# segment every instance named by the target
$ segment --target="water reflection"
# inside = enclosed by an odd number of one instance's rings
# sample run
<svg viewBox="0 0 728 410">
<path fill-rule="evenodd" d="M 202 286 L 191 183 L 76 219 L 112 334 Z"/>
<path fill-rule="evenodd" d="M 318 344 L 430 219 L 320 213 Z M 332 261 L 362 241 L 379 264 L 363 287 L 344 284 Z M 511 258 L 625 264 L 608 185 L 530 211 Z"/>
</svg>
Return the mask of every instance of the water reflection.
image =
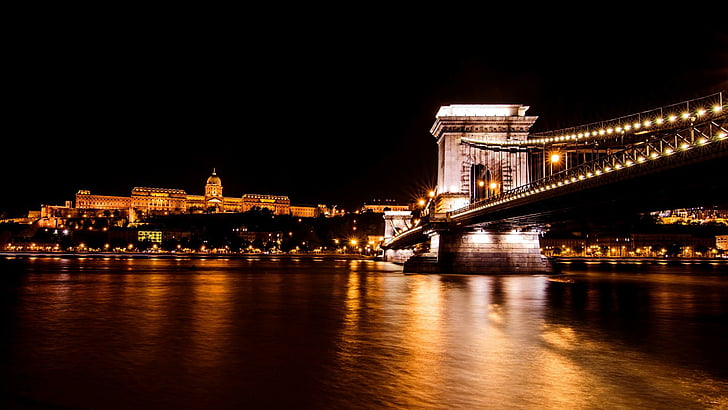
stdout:
<svg viewBox="0 0 728 410">
<path fill-rule="evenodd" d="M 229 275 L 213 273 L 205 275 L 195 275 L 194 279 L 192 305 L 190 334 L 191 338 L 191 348 L 189 364 L 196 366 L 215 368 L 219 366 L 224 359 L 224 352 L 228 350 L 225 344 L 230 343 L 230 339 L 219 336 L 231 335 L 234 324 L 231 319 L 234 310 L 233 303 L 233 289 Z"/>
<path fill-rule="evenodd" d="M 2 388 L 8 409 L 16 405 L 82 408 L 490 408 L 718 408 L 728 406 L 728 361 L 724 347 L 728 334 L 724 324 L 728 315 L 728 282 L 720 275 L 661 272 L 569 271 L 554 280 L 544 276 L 404 276 L 397 267 L 385 263 L 340 261 L 211 261 L 47 260 L 0 262 L 4 275 L 3 324 L 10 336 L 2 342 L 0 369 L 9 381 Z"/>
</svg>

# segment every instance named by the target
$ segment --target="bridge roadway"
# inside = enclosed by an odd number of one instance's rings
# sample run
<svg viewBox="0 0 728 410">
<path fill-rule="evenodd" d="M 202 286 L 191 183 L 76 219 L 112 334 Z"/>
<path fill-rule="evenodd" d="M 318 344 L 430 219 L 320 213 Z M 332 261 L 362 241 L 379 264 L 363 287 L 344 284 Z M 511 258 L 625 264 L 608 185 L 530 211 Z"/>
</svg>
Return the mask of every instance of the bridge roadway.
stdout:
<svg viewBox="0 0 728 410">
<path fill-rule="evenodd" d="M 443 240 L 465 243 L 473 243 L 471 232 L 541 232 L 555 222 L 608 221 L 641 212 L 728 203 L 728 180 L 725 176 L 728 152 L 727 108 L 721 92 L 718 104 L 709 109 L 698 107 L 677 118 L 673 116 L 658 124 L 644 118 L 656 118 L 642 113 L 612 121 L 577 127 L 564 131 L 534 135 L 526 141 L 510 142 L 506 144 L 463 138 L 462 144 L 480 145 L 487 149 L 519 149 L 548 144 L 580 144 L 583 149 L 594 150 L 586 139 L 601 142 L 603 148 L 616 139 L 620 145 L 616 150 L 559 172 L 446 213 L 438 213 L 430 206 L 418 225 L 388 240 L 383 246 L 386 255 L 406 249 L 404 260 L 413 255 L 404 270 L 435 271 L 462 270 L 466 273 L 478 273 L 469 268 L 461 269 L 452 264 L 443 267 L 443 254 L 428 248 L 443 247 Z M 514 248 L 498 251 L 496 257 L 506 258 L 505 252 Z M 632 132 L 626 133 L 623 126 L 614 124 L 628 124 Z M 658 114 L 672 111 L 663 107 Z"/>
</svg>

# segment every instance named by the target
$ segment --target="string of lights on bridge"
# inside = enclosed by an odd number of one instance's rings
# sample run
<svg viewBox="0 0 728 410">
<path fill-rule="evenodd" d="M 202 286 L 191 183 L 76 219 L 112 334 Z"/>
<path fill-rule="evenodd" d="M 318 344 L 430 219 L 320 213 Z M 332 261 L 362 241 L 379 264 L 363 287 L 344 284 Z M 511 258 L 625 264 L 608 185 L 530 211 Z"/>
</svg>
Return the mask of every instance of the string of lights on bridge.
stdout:
<svg viewBox="0 0 728 410">
<path fill-rule="evenodd" d="M 668 129 L 688 125 L 697 120 L 701 120 L 708 116 L 716 116 L 721 114 L 726 110 L 722 92 L 714 95 L 674 105 L 614 119 L 560 130 L 532 134 L 528 140 L 482 140 L 464 137 L 461 141 L 475 145 L 513 147 L 541 146 L 555 143 L 584 141 L 599 138 L 618 136 L 630 133 L 639 134 L 664 129 Z M 690 110 L 691 103 L 695 108 Z"/>
<path fill-rule="evenodd" d="M 476 202 L 457 210 L 452 211 L 452 215 L 464 215 L 477 209 L 483 209 L 495 206 L 561 187 L 624 169 L 653 160 L 670 156 L 679 151 L 686 151 L 696 147 L 704 146 L 714 142 L 719 142 L 728 139 L 728 133 L 723 127 L 718 127 L 718 131 L 712 136 L 701 134 L 691 142 L 680 136 L 681 142 L 677 141 L 677 134 L 670 137 L 676 139 L 674 144 L 667 143 L 663 140 L 651 142 L 661 148 L 657 149 L 652 145 L 642 145 L 633 147 L 627 150 L 621 151 L 600 159 L 571 168 L 522 186 L 502 193 L 496 196 Z M 722 110 L 713 110 L 717 114 Z"/>
</svg>

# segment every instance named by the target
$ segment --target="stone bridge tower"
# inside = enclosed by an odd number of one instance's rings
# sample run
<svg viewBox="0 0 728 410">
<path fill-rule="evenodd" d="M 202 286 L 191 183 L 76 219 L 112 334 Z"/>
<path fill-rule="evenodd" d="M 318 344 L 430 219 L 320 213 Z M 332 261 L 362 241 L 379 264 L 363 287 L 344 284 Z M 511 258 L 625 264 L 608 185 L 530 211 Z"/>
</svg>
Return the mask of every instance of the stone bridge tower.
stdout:
<svg viewBox="0 0 728 410">
<path fill-rule="evenodd" d="M 438 164 L 437 195 L 435 199 L 435 214 L 442 214 L 465 206 L 473 201 L 485 198 L 529 182 L 528 159 L 526 152 L 517 150 L 483 149 L 464 144 L 463 141 L 492 142 L 525 141 L 530 128 L 538 117 L 524 115 L 529 106 L 517 105 L 448 105 L 440 108 L 430 132 L 436 138 L 438 146 Z"/>
</svg>

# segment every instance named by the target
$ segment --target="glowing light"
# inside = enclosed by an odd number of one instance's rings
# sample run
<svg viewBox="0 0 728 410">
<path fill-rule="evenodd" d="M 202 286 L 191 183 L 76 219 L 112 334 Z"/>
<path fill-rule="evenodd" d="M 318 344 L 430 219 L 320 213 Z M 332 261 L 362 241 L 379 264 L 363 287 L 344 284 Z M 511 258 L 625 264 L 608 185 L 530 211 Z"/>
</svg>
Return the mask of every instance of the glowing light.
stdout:
<svg viewBox="0 0 728 410">
<path fill-rule="evenodd" d="M 494 182 L 491 182 L 489 186 L 490 189 L 496 189 L 498 186 L 498 184 Z"/>
<path fill-rule="evenodd" d="M 718 105 L 714 105 L 712 109 L 714 113 L 718 113 L 722 111 L 722 106 Z"/>
<path fill-rule="evenodd" d="M 553 163 L 557 163 L 560 161 L 561 157 L 559 153 L 552 153 L 550 157 L 550 161 Z"/>
</svg>

